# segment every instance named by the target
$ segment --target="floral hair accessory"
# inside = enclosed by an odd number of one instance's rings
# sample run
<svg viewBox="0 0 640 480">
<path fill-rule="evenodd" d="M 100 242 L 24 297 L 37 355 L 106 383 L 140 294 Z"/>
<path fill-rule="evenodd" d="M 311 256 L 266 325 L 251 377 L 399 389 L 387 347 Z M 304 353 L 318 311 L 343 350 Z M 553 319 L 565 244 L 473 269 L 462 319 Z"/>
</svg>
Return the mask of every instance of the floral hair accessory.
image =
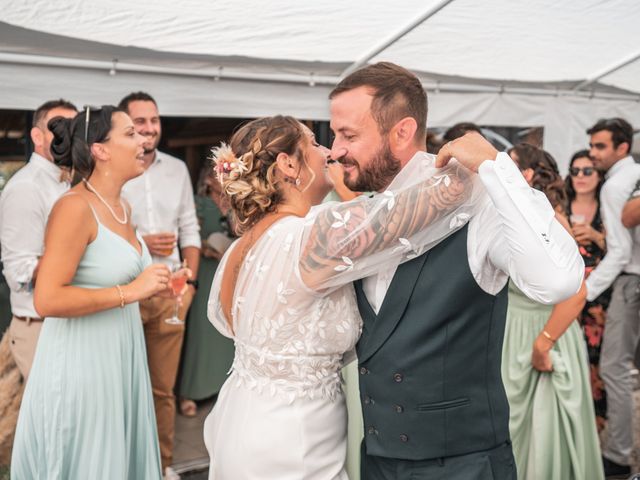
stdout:
<svg viewBox="0 0 640 480">
<path fill-rule="evenodd" d="M 242 158 L 237 158 L 229 145 L 223 142 L 219 147 L 212 148 L 211 153 L 211 158 L 214 164 L 214 169 L 217 175 L 218 180 L 222 183 L 225 176 L 235 179 L 239 177 L 248 170 L 247 166 L 243 163 Z"/>
</svg>

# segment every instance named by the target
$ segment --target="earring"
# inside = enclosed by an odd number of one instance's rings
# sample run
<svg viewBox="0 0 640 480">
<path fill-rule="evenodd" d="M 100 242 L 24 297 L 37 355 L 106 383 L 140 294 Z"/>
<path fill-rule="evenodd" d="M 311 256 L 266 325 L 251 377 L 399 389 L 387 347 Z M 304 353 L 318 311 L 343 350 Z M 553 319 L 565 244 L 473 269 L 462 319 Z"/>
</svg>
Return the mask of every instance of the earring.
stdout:
<svg viewBox="0 0 640 480">
<path fill-rule="evenodd" d="M 285 176 L 284 180 L 287 184 L 288 183 L 295 185 L 297 188 L 300 184 L 300 179 L 299 177 L 293 178 L 294 177 Z"/>
</svg>

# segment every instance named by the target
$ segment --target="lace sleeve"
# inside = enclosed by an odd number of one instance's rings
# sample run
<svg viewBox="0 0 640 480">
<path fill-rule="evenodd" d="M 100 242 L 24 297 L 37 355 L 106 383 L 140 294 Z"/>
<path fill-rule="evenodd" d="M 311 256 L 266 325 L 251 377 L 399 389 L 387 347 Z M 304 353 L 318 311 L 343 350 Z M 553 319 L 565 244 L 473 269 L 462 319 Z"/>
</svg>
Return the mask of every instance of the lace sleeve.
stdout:
<svg viewBox="0 0 640 480">
<path fill-rule="evenodd" d="M 396 265 L 419 256 L 462 227 L 476 213 L 487 198 L 486 191 L 477 176 L 456 162 L 452 162 L 444 169 L 435 169 L 433 156 L 424 154 L 423 158 L 412 160 L 385 192 L 370 198 L 363 196 L 349 202 L 328 204 L 305 224 L 300 251 L 299 266 L 301 278 L 310 289 L 322 292 L 374 274 L 384 266 Z"/>
</svg>

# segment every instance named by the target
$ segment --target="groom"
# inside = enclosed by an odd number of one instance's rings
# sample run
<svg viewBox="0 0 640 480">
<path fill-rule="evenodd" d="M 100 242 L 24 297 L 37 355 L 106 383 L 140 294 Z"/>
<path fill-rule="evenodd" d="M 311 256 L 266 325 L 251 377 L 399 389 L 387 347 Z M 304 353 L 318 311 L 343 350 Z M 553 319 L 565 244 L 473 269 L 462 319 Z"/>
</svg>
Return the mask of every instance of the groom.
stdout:
<svg viewBox="0 0 640 480">
<path fill-rule="evenodd" d="M 418 258 L 355 283 L 359 309 L 365 324 L 357 348 L 361 398 L 365 431 L 361 462 L 362 480 L 394 479 L 516 479 L 516 473 L 508 430 L 509 409 L 500 374 L 501 355 L 507 305 L 507 283 L 510 278 L 527 296 L 544 303 L 557 303 L 578 291 L 583 273 L 583 265 L 574 240 L 554 218 L 554 212 L 544 195 L 531 189 L 510 157 L 496 150 L 478 134 L 471 133 L 442 147 L 435 164 L 442 167 L 453 157 L 478 174 L 488 193 L 480 213 L 470 219 L 467 225 Z M 381 191 L 411 181 L 401 174 L 407 163 L 425 160 L 427 97 L 416 75 L 392 63 L 376 63 L 350 74 L 331 93 L 331 128 L 335 134 L 331 155 L 344 165 L 346 186 L 355 191 Z"/>
</svg>

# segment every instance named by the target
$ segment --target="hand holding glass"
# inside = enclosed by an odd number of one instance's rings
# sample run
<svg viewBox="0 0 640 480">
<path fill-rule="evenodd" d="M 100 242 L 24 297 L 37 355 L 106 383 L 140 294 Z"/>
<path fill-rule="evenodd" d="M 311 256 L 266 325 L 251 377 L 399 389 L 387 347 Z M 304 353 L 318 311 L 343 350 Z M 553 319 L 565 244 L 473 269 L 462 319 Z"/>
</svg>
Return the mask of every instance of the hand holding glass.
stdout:
<svg viewBox="0 0 640 480">
<path fill-rule="evenodd" d="M 174 264 L 171 268 L 172 274 L 170 280 L 169 286 L 175 298 L 174 312 L 172 317 L 164 320 L 167 324 L 178 325 L 185 324 L 178 316 L 178 313 L 181 302 L 181 296 L 184 292 L 187 280 L 190 278 L 190 271 L 185 265 L 180 264 Z"/>
</svg>

